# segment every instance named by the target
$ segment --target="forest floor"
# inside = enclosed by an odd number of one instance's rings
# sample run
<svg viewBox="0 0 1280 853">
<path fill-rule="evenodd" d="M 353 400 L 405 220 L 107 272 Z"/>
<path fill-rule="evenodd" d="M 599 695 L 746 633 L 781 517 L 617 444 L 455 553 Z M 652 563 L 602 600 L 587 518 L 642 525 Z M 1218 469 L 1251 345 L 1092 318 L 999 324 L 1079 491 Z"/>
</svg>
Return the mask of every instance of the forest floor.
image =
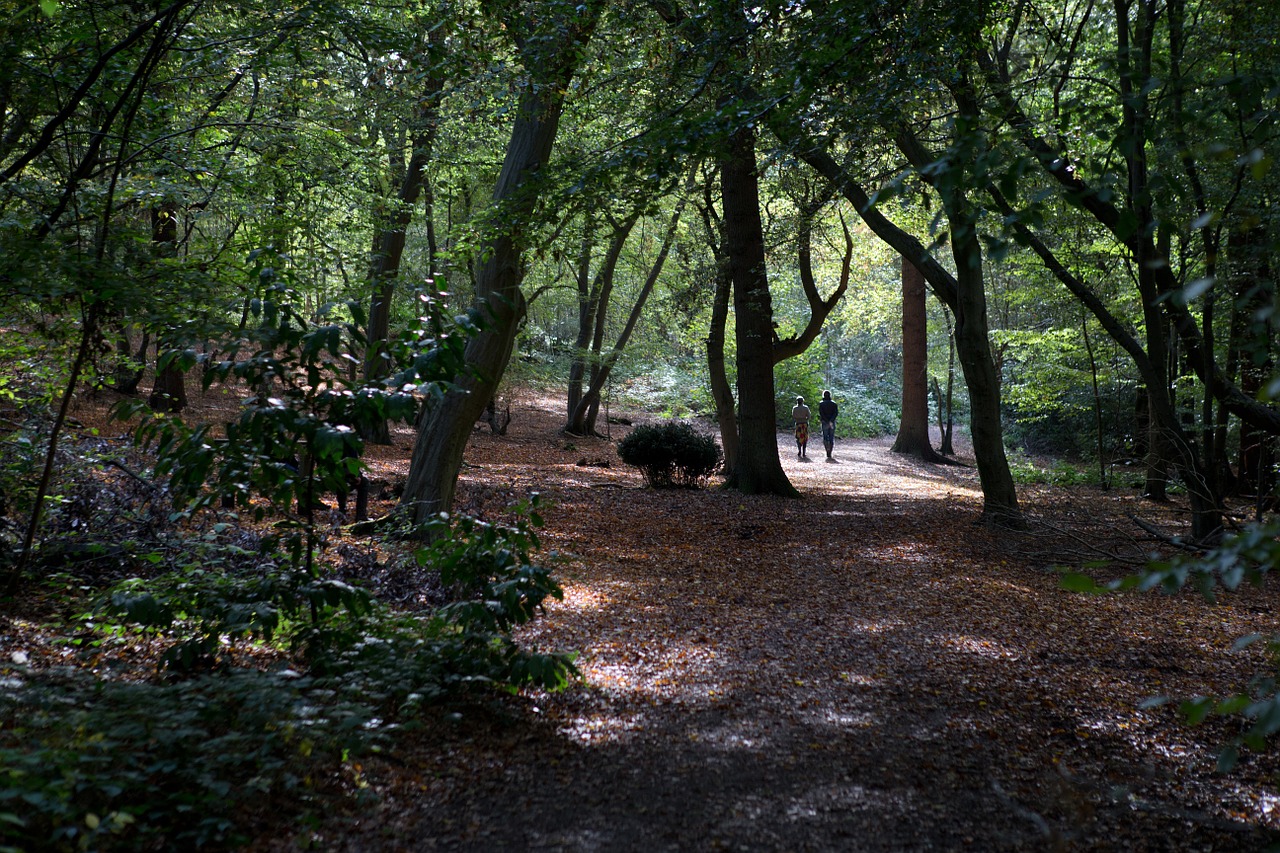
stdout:
<svg viewBox="0 0 1280 853">
<path fill-rule="evenodd" d="M 656 851 L 667 850 L 1001 850 L 1259 851 L 1280 840 L 1280 788 L 1274 756 L 1248 754 L 1231 774 L 1215 773 L 1216 753 L 1237 730 L 1221 720 L 1188 729 L 1171 704 L 1143 710 L 1144 699 L 1231 693 L 1264 668 L 1260 650 L 1232 651 L 1238 636 L 1275 629 L 1280 608 L 1274 589 L 1244 591 L 1211 605 L 1191 593 L 1089 596 L 1061 591 L 1059 567 L 1116 559 L 1097 576 L 1129 574 L 1153 548 L 1128 513 L 1176 532 L 1182 506 L 1143 503 L 1135 489 L 1022 487 L 1019 494 L 1032 528 L 1023 534 L 979 526 L 981 496 L 974 468 L 930 465 L 889 453 L 889 440 L 838 441 L 834 459 L 798 460 L 790 435 L 778 435 L 783 464 L 803 498 L 750 497 L 722 490 L 653 491 L 617 459 L 613 441 L 565 436 L 554 403 L 518 400 L 507 436 L 476 428 L 460 487 L 461 510 L 536 491 L 549 498 L 543 550 L 555 553 L 567 596 L 520 638 L 543 649 L 578 650 L 582 681 L 565 691 L 443 713 L 362 769 L 376 802 L 325 819 L 304 837 L 263 839 L 259 849 Z M 375 476 L 401 478 L 412 435 L 404 430 L 372 460 Z"/>
<path fill-rule="evenodd" d="M 979 524 L 981 493 L 973 467 L 930 465 L 889 452 L 891 440 L 839 441 L 831 462 L 814 441 L 807 460 L 797 459 L 791 436 L 779 433 L 779 456 L 801 499 L 745 496 L 720 489 L 654 491 L 617 458 L 615 446 L 628 427 L 611 424 L 612 439 L 567 437 L 558 403 L 529 394 L 517 396 L 506 436 L 478 424 L 467 451 L 456 508 L 489 516 L 535 491 L 547 498 L 542 554 L 553 559 L 566 596 L 519 636 L 541 650 L 577 650 L 581 680 L 559 694 L 530 693 L 430 713 L 389 752 L 357 761 L 366 796 L 312 816 L 302 830 L 295 814 L 262 815 L 253 851 L 661 851 L 694 850 L 791 851 L 1255 851 L 1280 843 L 1280 777 L 1274 754 L 1247 753 L 1229 775 L 1215 772 L 1216 754 L 1240 729 L 1219 718 L 1190 729 L 1179 719 L 1175 703 L 1144 709 L 1146 698 L 1230 694 L 1266 668 L 1261 647 L 1233 650 L 1237 637 L 1276 630 L 1280 599 L 1273 587 L 1235 592 L 1210 605 L 1191 592 L 1090 596 L 1062 591 L 1060 568 L 1107 563 L 1088 570 L 1101 580 L 1135 572 L 1156 547 L 1130 515 L 1174 533 L 1182 529 L 1186 503 L 1151 504 L 1132 487 L 1020 487 L 1028 532 L 995 531 Z M 366 459 L 375 482 L 392 485 L 405 477 L 414 434 L 402 426 L 389 447 L 368 447 Z M 214 391 L 193 398 L 192 418 L 226 419 L 236 412 L 236 394 Z M 74 413 L 84 427 L 95 426 L 103 412 L 90 403 Z M 353 551 L 376 545 L 345 536 L 337 544 Z M 387 488 L 374 514 L 393 508 Z"/>
</svg>

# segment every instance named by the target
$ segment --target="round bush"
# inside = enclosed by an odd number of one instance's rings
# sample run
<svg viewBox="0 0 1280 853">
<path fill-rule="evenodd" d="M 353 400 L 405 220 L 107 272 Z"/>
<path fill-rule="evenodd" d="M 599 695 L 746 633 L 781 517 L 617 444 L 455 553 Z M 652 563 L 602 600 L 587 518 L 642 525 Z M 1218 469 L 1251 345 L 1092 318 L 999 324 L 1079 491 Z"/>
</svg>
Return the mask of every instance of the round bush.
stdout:
<svg viewBox="0 0 1280 853">
<path fill-rule="evenodd" d="M 720 466 L 722 451 L 713 437 L 699 434 L 688 423 L 668 422 L 658 425 L 642 425 L 635 428 L 619 443 L 618 454 L 626 464 L 639 468 L 648 483 L 656 488 L 673 487 L 695 488 L 704 484 L 709 476 Z"/>
</svg>

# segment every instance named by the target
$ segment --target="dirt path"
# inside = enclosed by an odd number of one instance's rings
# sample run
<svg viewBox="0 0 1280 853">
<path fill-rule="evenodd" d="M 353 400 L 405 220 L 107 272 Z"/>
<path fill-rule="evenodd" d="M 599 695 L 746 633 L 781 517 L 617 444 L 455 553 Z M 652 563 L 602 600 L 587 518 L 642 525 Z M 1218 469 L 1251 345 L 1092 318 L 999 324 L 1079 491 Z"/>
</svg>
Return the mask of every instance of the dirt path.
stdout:
<svg viewBox="0 0 1280 853">
<path fill-rule="evenodd" d="M 972 524 L 981 506 L 973 469 L 931 467 L 887 454 L 887 442 L 840 442 L 835 463 L 796 461 L 790 435 L 779 435 L 786 469 L 806 498 L 784 501 L 716 491 L 654 493 L 618 464 L 610 444 L 556 434 L 554 413 L 529 411 L 503 439 L 476 433 L 464 481 L 464 499 L 479 507 L 500 495 L 538 489 L 552 498 L 543 545 L 561 554 L 567 598 L 523 638 L 541 646 L 580 649 L 583 684 L 570 690 L 428 720 L 400 753 L 364 767 L 378 805 L 326 821 L 310 840 L 322 849 L 646 851 L 677 850 L 1261 850 L 1280 824 L 1269 758 L 1250 759 L 1230 778 L 1211 772 L 1225 726 L 1182 729 L 1170 709 L 1138 710 L 1143 698 L 1163 692 L 1196 693 L 1242 683 L 1259 661 L 1229 649 L 1234 638 L 1275 622 L 1276 597 L 1254 593 L 1213 609 L 1190 596 L 1089 598 L 1061 593 L 1051 565 L 1084 556 L 1078 536 L 1127 548 L 1122 512 L 1135 508 L 1133 495 L 1023 490 L 1025 505 L 1037 522 L 1031 534 L 995 534 Z"/>
</svg>

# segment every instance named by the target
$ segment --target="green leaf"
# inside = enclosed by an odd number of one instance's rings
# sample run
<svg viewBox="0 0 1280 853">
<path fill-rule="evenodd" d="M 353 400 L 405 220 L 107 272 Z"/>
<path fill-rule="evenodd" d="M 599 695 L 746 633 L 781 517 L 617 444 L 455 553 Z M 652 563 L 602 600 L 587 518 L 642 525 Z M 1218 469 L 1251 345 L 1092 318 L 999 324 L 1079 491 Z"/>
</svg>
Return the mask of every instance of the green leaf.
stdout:
<svg viewBox="0 0 1280 853">
<path fill-rule="evenodd" d="M 1108 588 L 1097 583 L 1093 578 L 1080 573 L 1068 572 L 1062 578 L 1060 582 L 1060 588 L 1067 591 L 1091 594 L 1101 594 L 1109 592 Z"/>
<path fill-rule="evenodd" d="M 1185 701 L 1180 705 L 1180 710 L 1189 725 L 1197 725 L 1204 721 L 1212 711 L 1214 707 L 1213 701 L 1206 697 L 1198 697 Z"/>
</svg>

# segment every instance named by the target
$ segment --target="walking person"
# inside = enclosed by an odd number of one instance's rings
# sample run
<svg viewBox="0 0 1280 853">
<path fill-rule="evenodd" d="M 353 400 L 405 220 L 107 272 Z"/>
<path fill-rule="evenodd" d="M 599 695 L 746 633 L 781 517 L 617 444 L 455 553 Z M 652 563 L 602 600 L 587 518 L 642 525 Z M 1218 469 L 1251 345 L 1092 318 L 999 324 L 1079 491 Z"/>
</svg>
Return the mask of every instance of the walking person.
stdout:
<svg viewBox="0 0 1280 853">
<path fill-rule="evenodd" d="M 832 400 L 830 391 L 826 389 L 823 393 L 823 398 L 818 407 L 824 446 L 828 460 L 832 459 L 834 441 L 835 423 L 838 413 L 838 405 Z"/>
<path fill-rule="evenodd" d="M 811 410 L 805 404 L 802 396 L 797 396 L 795 405 L 792 411 L 793 419 L 795 423 L 795 435 L 799 458 L 807 458 L 808 424 L 811 417 Z"/>
</svg>

